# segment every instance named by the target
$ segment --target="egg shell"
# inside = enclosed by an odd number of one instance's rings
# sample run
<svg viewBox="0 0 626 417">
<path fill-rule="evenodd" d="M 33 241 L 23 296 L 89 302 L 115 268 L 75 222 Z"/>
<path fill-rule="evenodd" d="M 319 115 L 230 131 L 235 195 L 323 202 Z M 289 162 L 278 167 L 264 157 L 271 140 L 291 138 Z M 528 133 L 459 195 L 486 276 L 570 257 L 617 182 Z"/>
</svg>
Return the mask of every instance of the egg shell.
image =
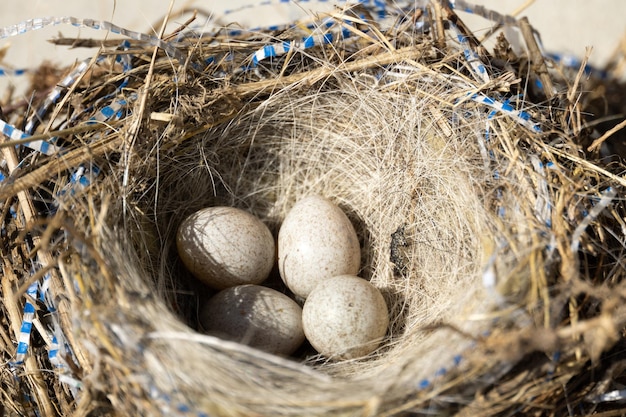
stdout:
<svg viewBox="0 0 626 417">
<path fill-rule="evenodd" d="M 246 284 L 259 284 L 267 278 L 274 264 L 276 250 L 273 236 L 265 224 L 253 215 L 243 210 L 232 207 L 219 206 L 206 208 L 193 213 L 182 222 L 177 233 L 177 247 L 179 255 L 187 269 L 196 277 L 213 288 L 220 289 Z"/>
<path fill-rule="evenodd" d="M 347 216 L 340 208 L 324 197 L 313 195 L 305 198 L 297 202 L 288 213 L 281 226 L 278 237 L 278 262 L 280 276 L 291 291 L 298 296 L 306 298 L 320 281 L 339 275 L 350 274 L 358 274 L 361 258 L 359 241 L 354 228 Z"/>
<path fill-rule="evenodd" d="M 302 309 L 297 303 L 284 294 L 270 288 L 254 285 L 243 285 L 223 290 L 210 299 L 200 311 L 199 320 L 202 327 L 207 333 L 229 340 L 238 342 L 271 353 L 279 355 L 290 355 L 304 342 L 304 334 L 302 324 Z"/>
<path fill-rule="evenodd" d="M 364 356 L 375 350 L 380 344 L 387 331 L 389 320 L 388 312 L 385 300 L 379 290 L 369 282 L 357 276 L 344 275 L 325 280 L 313 290 L 304 303 L 302 316 L 305 335 L 313 347 L 322 355 L 332 359 L 351 359 Z"/>
</svg>

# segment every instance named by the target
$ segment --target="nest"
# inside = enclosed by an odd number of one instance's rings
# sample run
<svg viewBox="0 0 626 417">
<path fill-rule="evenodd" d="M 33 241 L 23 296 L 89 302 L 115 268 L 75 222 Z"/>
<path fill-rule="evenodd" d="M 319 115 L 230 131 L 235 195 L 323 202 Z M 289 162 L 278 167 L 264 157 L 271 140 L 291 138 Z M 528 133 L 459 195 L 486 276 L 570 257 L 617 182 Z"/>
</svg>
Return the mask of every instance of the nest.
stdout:
<svg viewBox="0 0 626 417">
<path fill-rule="evenodd" d="M 191 22 L 160 39 L 98 24 L 130 38 L 127 42 L 96 41 L 102 48 L 93 59 L 65 71 L 73 77 L 56 79 L 46 67 L 33 85 L 53 91 L 28 107 L 4 102 L 4 119 L 25 131 L 24 140 L 7 140 L 2 148 L 7 174 L 0 188 L 3 205 L 2 350 L 5 363 L 0 391 L 6 415 L 376 415 L 423 414 L 498 415 L 514 412 L 563 414 L 575 408 L 584 413 L 604 407 L 623 367 L 624 284 L 624 207 L 617 196 L 624 184 L 621 158 L 605 151 L 610 141 L 587 114 L 599 101 L 582 94 L 582 72 L 560 67 L 540 53 L 528 21 L 515 21 L 524 35 L 526 54 L 517 53 L 501 35 L 493 52 L 484 49 L 451 7 L 434 2 L 422 8 L 371 7 L 366 3 L 277 30 L 236 31 L 232 26 L 198 34 Z M 292 358 L 279 357 L 201 333 L 197 320 L 198 307 L 213 294 L 185 270 L 175 250 L 176 228 L 187 215 L 205 206 L 226 205 L 245 209 L 262 219 L 275 235 L 293 202 L 309 194 L 322 194 L 341 206 L 357 229 L 363 254 L 360 274 L 380 289 L 389 307 L 391 326 L 380 348 L 365 358 L 332 362 L 304 346 Z M 275 274 L 265 285 L 287 292 Z M 54 23 L 95 24 L 70 18 Z M 597 78 L 592 91 L 610 84 Z M 87 47 L 95 41 L 71 40 Z"/>
</svg>

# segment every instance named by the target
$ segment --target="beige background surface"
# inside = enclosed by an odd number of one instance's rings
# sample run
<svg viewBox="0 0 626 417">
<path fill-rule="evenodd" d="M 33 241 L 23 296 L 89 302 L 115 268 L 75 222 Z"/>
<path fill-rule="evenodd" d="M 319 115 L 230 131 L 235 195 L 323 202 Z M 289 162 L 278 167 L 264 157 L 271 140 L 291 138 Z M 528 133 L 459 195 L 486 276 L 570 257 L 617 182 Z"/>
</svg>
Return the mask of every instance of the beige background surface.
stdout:
<svg viewBox="0 0 626 417">
<path fill-rule="evenodd" d="M 584 55 L 586 46 L 593 46 L 592 62 L 599 65 L 605 62 L 626 30 L 626 0 L 536 0 L 521 15 L 526 15 L 541 34 L 546 49 L 580 56 Z M 157 26 L 169 8 L 170 0 L 5 0 L 0 10 L 0 27 L 18 23 L 23 20 L 36 17 L 70 15 L 76 17 L 108 20 L 132 30 L 148 31 Z M 104 37 L 106 33 L 87 29 L 77 29 L 66 26 L 56 26 L 13 38 L 0 40 L 0 51 L 4 49 L 6 53 L 0 64 L 3 68 L 10 66 L 21 68 L 35 66 L 45 59 L 65 64 L 90 56 L 90 51 L 52 45 L 45 41 L 61 33 L 65 36 Z M 254 27 L 280 23 L 303 16 L 312 11 L 331 7 L 312 0 L 306 2 L 258 7 L 224 16 L 223 10 L 247 4 L 258 4 L 262 0 L 230 0 L 226 2 L 215 0 L 175 0 L 173 9 L 196 8 L 212 12 L 215 18 L 219 18 L 223 21 L 236 21 L 245 26 Z M 482 0 L 476 2 L 503 13 L 510 13 L 523 4 L 526 0 Z M 488 22 L 461 15 L 477 32 L 489 26 Z M 20 78 L 0 77 L 0 89 L 10 83 L 21 83 Z M 173 25 L 184 19 L 174 20 Z"/>
</svg>

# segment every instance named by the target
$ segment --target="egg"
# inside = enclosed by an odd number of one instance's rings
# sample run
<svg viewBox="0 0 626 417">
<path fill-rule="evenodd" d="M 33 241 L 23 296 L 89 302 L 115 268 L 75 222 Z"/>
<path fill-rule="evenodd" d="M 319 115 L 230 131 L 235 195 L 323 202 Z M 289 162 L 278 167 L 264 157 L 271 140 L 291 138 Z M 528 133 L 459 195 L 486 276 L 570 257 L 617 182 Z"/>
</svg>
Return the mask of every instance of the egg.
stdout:
<svg viewBox="0 0 626 417">
<path fill-rule="evenodd" d="M 207 333 L 226 339 L 248 345 L 273 354 L 282 355 L 290 355 L 304 342 L 304 334 L 302 324 L 302 309 L 297 303 L 287 296 L 273 289 L 256 285 L 243 285 L 222 290 L 209 300 L 200 311 L 199 320 L 202 327 Z"/>
<path fill-rule="evenodd" d="M 304 303 L 302 317 L 305 336 L 312 346 L 323 356 L 333 359 L 350 359 L 362 357 L 370 353 L 380 346 L 389 324 L 388 310 L 384 298 L 378 289 L 369 282 L 359 277 L 350 275 L 343 275 L 326 280 L 314 289 Z"/>
<path fill-rule="evenodd" d="M 187 269 L 197 278 L 213 288 L 220 289 L 246 284 L 258 284 L 264 281 L 271 272 L 275 259 L 275 243 L 271 232 L 263 222 L 248 212 L 237 208 L 220 206 L 202 209 L 192 214 L 183 221 L 178 229 L 176 242 L 179 255 Z"/>
<path fill-rule="evenodd" d="M 320 281 L 339 275 L 348 274 L 358 274 L 361 258 L 359 241 L 353 225 L 342 210 L 324 197 L 313 195 L 298 201 L 291 209 L 284 220 L 279 231 L 278 240 L 278 262 L 280 275 L 287 286 L 293 293 L 301 297 L 306 298 Z"/>
</svg>

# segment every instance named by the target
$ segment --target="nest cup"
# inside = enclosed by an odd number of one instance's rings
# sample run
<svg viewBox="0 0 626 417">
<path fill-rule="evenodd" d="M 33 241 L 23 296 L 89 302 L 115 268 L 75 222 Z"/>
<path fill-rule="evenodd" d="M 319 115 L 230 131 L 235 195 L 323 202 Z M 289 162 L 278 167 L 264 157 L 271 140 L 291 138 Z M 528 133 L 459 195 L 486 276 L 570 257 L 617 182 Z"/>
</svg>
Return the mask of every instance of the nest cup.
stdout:
<svg viewBox="0 0 626 417">
<path fill-rule="evenodd" d="M 361 401 L 369 401 L 374 393 L 385 392 L 400 381 L 390 377 L 380 380 L 380 375 L 389 372 L 391 358 L 420 370 L 409 386 L 436 375 L 438 369 L 454 366 L 456 358 L 473 342 L 449 330 L 425 329 L 442 321 L 473 331 L 482 324 L 468 323 L 467 316 L 488 310 L 495 300 L 484 288 L 481 279 L 484 256 L 482 239 L 494 228 L 493 209 L 483 201 L 485 190 L 480 186 L 489 174 L 475 163 L 479 156 L 475 132 L 447 140 L 428 112 L 429 100 L 413 100 L 404 92 L 381 93 L 371 80 L 355 81 L 351 75 L 338 73 L 331 82 L 321 82 L 316 90 L 276 92 L 261 105 L 233 118 L 225 128 L 213 129 L 189 140 L 175 150 L 175 156 L 159 163 L 162 177 L 131 177 L 138 183 L 159 183 L 153 194 L 131 202 L 144 212 L 154 211 L 156 222 L 129 224 L 124 230 L 141 237 L 139 249 L 122 247 L 120 265 L 160 265 L 145 271 L 130 269 L 122 279 L 144 283 L 147 294 L 159 289 L 153 302 L 177 306 L 167 313 L 195 328 L 197 309 L 209 294 L 182 267 L 175 250 L 175 232 L 182 219 L 200 208 L 218 205 L 236 206 L 252 213 L 269 225 L 275 234 L 290 207 L 300 198 L 312 194 L 323 195 L 340 206 L 357 228 L 364 255 L 360 275 L 378 287 L 386 297 L 392 324 L 382 347 L 370 357 L 355 361 L 334 361 L 308 356 L 293 359 L 290 369 L 297 364 L 303 386 L 291 393 L 290 401 L 303 401 L 306 395 L 334 395 L 328 385 L 355 380 L 370 386 Z M 210 359 L 212 348 L 185 339 L 198 336 L 187 328 L 172 342 L 159 338 L 160 327 L 153 322 L 154 333 L 147 333 L 150 344 L 159 350 L 197 351 L 203 358 L 192 364 L 186 359 L 175 367 L 193 366 L 182 373 L 205 385 L 219 365 L 229 377 L 242 371 L 242 382 L 233 380 L 232 395 L 250 372 L 258 373 L 257 364 L 245 365 L 236 357 Z M 269 395 L 282 405 L 286 397 L 275 384 L 283 385 L 282 369 L 276 368 L 277 375 L 258 381 L 258 399 Z M 236 346 L 260 362 L 269 360 L 255 351 Z M 245 407 L 252 395 L 248 387 L 244 392 L 246 400 L 236 399 L 237 406 Z M 228 345 L 219 340 L 206 338 L 208 345 Z M 137 260 L 137 250 L 148 254 L 147 259 Z M 347 385 L 350 395 L 362 396 Z M 309 376 L 313 368 L 321 375 Z M 215 378 L 216 386 L 225 382 Z M 310 383 L 320 378 L 320 385 Z"/>
<path fill-rule="evenodd" d="M 97 63 L 105 69 L 82 88 L 82 98 L 103 105 L 126 100 L 125 114 L 88 137 L 78 130 L 61 137 L 73 152 L 59 161 L 41 163 L 40 169 L 53 167 L 59 176 L 33 185 L 33 176 L 11 187 L 35 187 L 55 198 L 56 212 L 45 221 L 46 229 L 30 228 L 44 237 L 41 248 L 57 256 L 51 287 L 56 297 L 55 332 L 67 342 L 60 348 L 68 365 L 57 370 L 66 382 L 54 385 L 55 399 L 61 410 L 150 415 L 388 415 L 430 404 L 431 410 L 447 410 L 436 395 L 447 390 L 465 399 L 509 370 L 528 351 L 517 343 L 485 348 L 484 339 L 533 328 L 545 305 L 539 297 L 557 266 L 555 230 L 549 224 L 560 215 L 550 210 L 554 194 L 547 188 L 547 175 L 540 163 L 542 134 L 528 122 L 532 115 L 558 131 L 561 113 L 543 113 L 520 100 L 515 111 L 495 111 L 475 95 L 476 90 L 503 100 L 517 92 L 509 71 L 497 66 L 484 68 L 493 83 L 486 85 L 479 80 L 460 43 L 431 31 L 417 32 L 406 23 L 407 10 L 398 10 L 380 21 L 369 21 L 349 11 L 324 30 L 333 31 L 357 19 L 360 35 L 271 57 L 241 71 L 255 52 L 284 35 L 269 32 L 214 37 L 210 42 L 186 37 L 180 42 L 189 52 L 189 62 L 178 62 L 163 55 L 136 57 L 131 70 L 113 61 Z M 176 230 L 184 218 L 200 208 L 221 205 L 242 208 L 263 220 L 276 236 L 286 213 L 298 199 L 311 194 L 323 195 L 341 207 L 355 225 L 363 252 L 360 274 L 381 290 L 389 306 L 390 328 L 380 347 L 367 357 L 341 361 L 320 357 L 305 347 L 288 359 L 203 334 L 196 321 L 199 307 L 213 293 L 187 273 L 175 250 Z M 59 194 L 68 180 L 67 170 L 79 163 L 89 172 L 102 171 L 89 188 Z M 125 86 L 106 96 L 105 91 L 126 77 Z M 267 284 L 284 291 L 275 271 Z M 286 34 L 297 39 L 299 28 L 291 27 Z M 211 62 L 199 72 L 192 63 Z M 3 195 L 22 191 L 5 187 Z M 85 112 L 79 120 L 89 120 L 93 113 Z M 484 357 L 495 350 L 492 361 Z"/>
<path fill-rule="evenodd" d="M 154 214 L 154 219 L 125 225 L 125 234 L 138 236 L 135 247 L 121 247 L 121 263 L 127 271 L 122 279 L 145 284 L 144 293 L 158 293 L 153 302 L 175 307 L 166 313 L 196 329 L 197 308 L 209 294 L 183 269 L 175 250 L 175 232 L 182 219 L 200 208 L 217 205 L 236 206 L 257 215 L 276 233 L 289 208 L 300 198 L 314 193 L 328 197 L 343 209 L 357 228 L 364 256 L 360 274 L 379 288 L 385 296 L 393 323 L 382 347 L 370 357 L 357 361 L 329 361 L 315 357 L 293 358 L 289 369 L 298 364 L 303 386 L 294 391 L 292 401 L 302 401 L 310 389 L 312 395 L 337 395 L 328 390 L 329 374 L 342 384 L 355 379 L 372 385 L 361 401 L 369 401 L 374 393 L 398 382 L 391 377 L 382 383 L 376 376 L 388 371 L 390 359 L 415 361 L 416 350 L 420 352 L 417 381 L 434 376 L 441 367 L 451 366 L 471 341 L 451 331 L 424 330 L 433 323 L 448 322 L 467 328 L 466 315 L 487 309 L 495 301 L 484 290 L 481 278 L 484 254 L 481 240 L 488 230 L 494 230 L 492 208 L 484 204 L 482 184 L 489 173 L 474 163 L 479 157 L 475 134 L 459 136 L 462 140 L 446 139 L 427 108 L 434 104 L 403 92 L 383 92 L 369 79 L 356 81 L 351 74 L 336 73 L 331 81 L 321 82 L 315 90 L 273 92 L 259 107 L 241 112 L 226 125 L 191 138 L 174 150 L 174 155 L 159 162 L 160 177 L 146 176 L 142 169 L 130 178 L 136 184 L 158 184 L 153 191 L 129 202 L 141 212 Z M 237 357 L 211 358 L 211 348 L 185 339 L 198 337 L 188 328 L 173 341 L 160 340 L 158 323 L 150 323 L 155 328 L 148 338 L 156 350 L 202 351 L 198 364 L 184 360 L 175 367 L 193 366 L 182 373 L 188 378 L 195 374 L 204 386 L 219 365 L 229 377 L 242 371 L 242 381 L 234 382 L 232 395 L 250 372 L 258 373 L 257 364 L 245 365 Z M 277 389 L 273 376 L 257 386 L 282 405 L 286 398 Z M 317 387 L 309 381 L 311 369 L 320 371 L 321 384 Z M 258 352 L 236 346 L 260 362 L 269 360 Z M 208 345 L 232 346 L 214 338 L 202 337 Z M 131 265 L 151 266 L 144 271 L 131 269 Z M 276 368 L 278 384 L 282 385 L 282 369 Z M 223 379 L 214 378 L 216 386 L 224 383 Z M 245 400 L 236 399 L 238 406 L 245 406 Z M 348 392 L 362 396 L 348 385 Z M 242 392 L 249 402 L 250 391 Z"/>
</svg>

